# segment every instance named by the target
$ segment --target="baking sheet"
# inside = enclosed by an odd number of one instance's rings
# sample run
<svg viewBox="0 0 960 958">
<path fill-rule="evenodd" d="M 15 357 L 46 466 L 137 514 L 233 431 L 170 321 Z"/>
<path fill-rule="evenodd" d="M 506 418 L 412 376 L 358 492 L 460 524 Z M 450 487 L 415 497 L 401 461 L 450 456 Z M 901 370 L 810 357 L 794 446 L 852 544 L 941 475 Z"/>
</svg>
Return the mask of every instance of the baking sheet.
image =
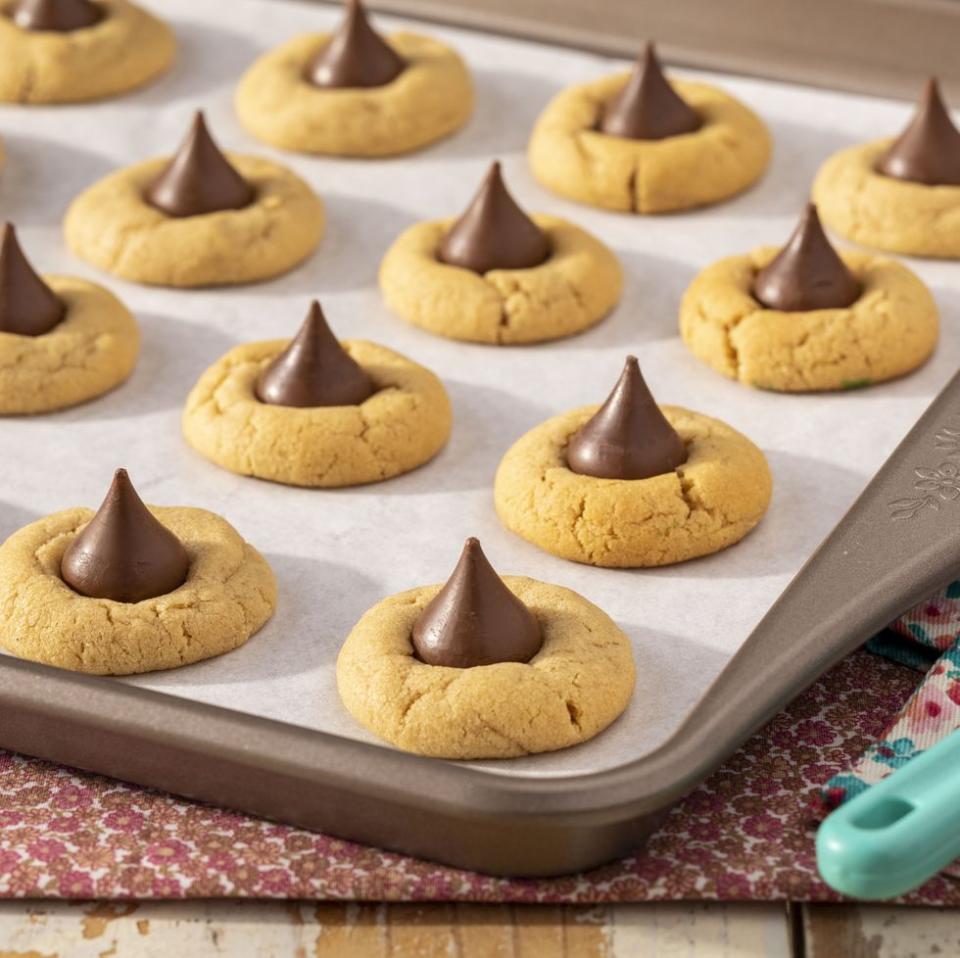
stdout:
<svg viewBox="0 0 960 958">
<path fill-rule="evenodd" d="M 893 384 L 840 395 L 793 397 L 756 392 L 726 381 L 690 357 L 676 334 L 679 296 L 698 268 L 723 255 L 786 239 L 820 160 L 843 146 L 900 129 L 909 112 L 902 104 L 684 70 L 677 74 L 715 79 L 763 114 L 777 141 L 772 170 L 752 192 L 714 209 L 653 219 L 606 213 L 568 203 L 537 187 L 526 168 L 523 151 L 533 119 L 555 91 L 625 65 L 597 56 L 380 16 L 381 29 L 420 28 L 454 44 L 469 61 L 479 89 L 476 116 L 462 133 L 416 156 L 384 161 L 350 161 L 279 154 L 244 135 L 231 111 L 232 89 L 257 54 L 301 31 L 329 29 L 339 18 L 335 8 L 269 0 L 157 0 L 148 4 L 175 26 L 182 48 L 178 69 L 153 86 L 114 102 L 65 108 L 0 108 L 0 128 L 9 156 L 0 181 L 1 215 L 16 224 L 26 251 L 40 271 L 83 275 L 110 287 L 134 310 L 144 332 L 143 355 L 129 383 L 99 401 L 51 416 L 0 420 L 0 537 L 52 510 L 100 503 L 115 467 L 124 465 L 147 502 L 201 506 L 223 514 L 268 557 L 280 581 L 280 604 L 274 620 L 245 647 L 219 659 L 124 682 L 372 742 L 340 705 L 333 675 L 338 646 L 360 615 L 383 596 L 447 577 L 467 536 L 478 535 L 496 568 L 572 587 L 605 609 L 633 639 L 640 675 L 629 711 L 607 732 L 574 750 L 480 766 L 502 774 L 551 775 L 597 771 L 630 761 L 662 742 L 728 661 L 785 585 L 957 366 L 960 281 L 954 264 L 913 263 L 936 293 L 944 319 L 940 349 L 923 371 Z M 771 512 L 755 533 L 731 550 L 696 562 L 654 571 L 611 571 L 578 566 L 541 553 L 501 528 L 492 509 L 491 482 L 499 458 L 515 438 L 553 413 L 606 397 L 628 352 L 636 352 L 657 398 L 720 417 L 749 435 L 767 453 L 776 481 Z M 179 417 L 184 397 L 201 371 L 235 343 L 293 334 L 313 297 L 318 295 L 337 334 L 377 340 L 431 367 L 446 381 L 456 418 L 451 444 L 430 466 L 384 484 L 337 491 L 297 490 L 232 475 L 201 459 L 180 438 Z M 195 292 L 142 288 L 98 273 L 69 255 L 59 228 L 65 206 L 79 190 L 120 165 L 171 150 L 200 106 L 224 147 L 279 157 L 313 184 L 328 206 L 328 233 L 312 261 L 280 280 L 251 287 Z M 385 310 L 376 287 L 377 264 L 388 245 L 406 225 L 462 210 L 492 158 L 503 159 L 508 182 L 526 208 L 567 217 L 602 237 L 619 254 L 628 276 L 625 297 L 616 312 L 595 330 L 561 343 L 501 349 L 448 342 L 408 326 Z"/>
</svg>

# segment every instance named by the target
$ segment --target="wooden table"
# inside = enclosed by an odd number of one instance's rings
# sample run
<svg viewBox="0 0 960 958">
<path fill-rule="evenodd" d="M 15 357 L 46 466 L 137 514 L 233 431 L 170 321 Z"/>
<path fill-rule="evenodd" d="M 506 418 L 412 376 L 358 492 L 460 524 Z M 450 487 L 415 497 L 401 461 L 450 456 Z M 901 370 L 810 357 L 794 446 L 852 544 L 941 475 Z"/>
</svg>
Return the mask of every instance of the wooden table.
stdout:
<svg viewBox="0 0 960 958">
<path fill-rule="evenodd" d="M 673 904 L 581 907 L 470 905 L 399 905 L 237 901 L 207 901 L 176 903 L 63 902 L 0 902 L 0 958 L 204 958 L 221 955 L 257 958 L 598 958 L 646 958 L 650 956 L 704 958 L 868 958 L 894 958 L 960 955 L 960 910 L 912 909 L 875 906 L 815 906 L 764 904 Z"/>
</svg>

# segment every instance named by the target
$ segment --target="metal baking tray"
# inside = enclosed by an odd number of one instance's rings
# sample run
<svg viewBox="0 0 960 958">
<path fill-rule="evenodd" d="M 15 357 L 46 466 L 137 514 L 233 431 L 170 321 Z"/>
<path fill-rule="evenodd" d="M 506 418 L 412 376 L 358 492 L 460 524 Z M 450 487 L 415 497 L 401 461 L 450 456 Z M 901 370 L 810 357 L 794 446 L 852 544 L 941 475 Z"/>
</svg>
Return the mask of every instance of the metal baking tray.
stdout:
<svg viewBox="0 0 960 958">
<path fill-rule="evenodd" d="M 253 288 L 192 293 L 147 290 L 101 276 L 68 257 L 58 236 L 63 204 L 91 179 L 176 141 L 192 108 L 202 104 L 226 145 L 270 153 L 242 136 L 229 108 L 233 82 L 258 49 L 278 41 L 271 25 L 295 8 L 278 0 L 248 0 L 218 19 L 215 1 L 164 0 L 183 40 L 182 70 L 139 94 L 110 103 L 59 110 L 0 110 L 9 159 L 0 181 L 0 204 L 17 223 L 28 253 L 44 272 L 74 272 L 103 282 L 129 303 L 144 326 L 146 350 L 132 382 L 97 403 L 38 420 L 0 421 L 0 535 L 54 509 L 98 501 L 117 458 L 117 440 L 147 501 L 202 505 L 225 513 L 255 545 L 278 552 L 269 535 L 271 510 L 345 539 L 353 517 L 385 505 L 400 514 L 393 524 L 353 530 L 357 539 L 380 547 L 378 579 L 334 575 L 326 588 L 304 555 L 280 556 L 281 610 L 300 605 L 284 622 L 306 629 L 303 635 L 281 635 L 279 621 L 248 645 L 252 653 L 289 641 L 282 670 L 261 680 L 281 701 L 266 715 L 250 707 L 251 675 L 237 671 L 246 650 L 201 665 L 133 682 L 86 677 L 0 657 L 0 746 L 375 845 L 495 874 L 552 875 L 597 865 L 636 847 L 669 809 L 757 727 L 838 659 L 905 608 L 952 578 L 960 561 L 960 538 L 951 534 L 947 502 L 919 506 L 911 519 L 888 503 L 912 497 L 918 467 L 936 467 L 947 454 L 937 443 L 943 429 L 960 430 L 960 386 L 954 381 L 831 538 L 744 644 L 740 644 L 805 554 L 829 527 L 947 377 L 957 340 L 948 321 L 939 355 L 913 378 L 859 393 L 824 398 L 768 396 L 727 383 L 689 357 L 675 338 L 676 299 L 697 266 L 726 252 L 785 237 L 816 162 L 837 145 L 838 116 L 855 107 L 858 133 L 893 122 L 891 108 L 825 94 L 811 106 L 799 90 L 742 80 L 737 90 L 771 116 L 779 153 L 773 173 L 751 193 L 719 208 L 653 222 L 574 207 L 537 190 L 523 168 L 524 132 L 553 88 L 612 69 L 610 62 L 446 30 L 476 66 L 480 99 L 476 120 L 464 134 L 410 159 L 370 163 L 282 158 L 309 179 L 329 202 L 331 230 L 314 260 L 288 277 Z M 449 570 L 463 537 L 478 530 L 499 568 L 573 586 L 602 605 L 635 606 L 645 626 L 666 614 L 690 582 L 729 584 L 732 605 L 747 603 L 746 579 L 762 584 L 766 600 L 734 620 L 750 624 L 730 640 L 739 647 L 714 683 L 678 704 L 650 750 L 617 727 L 597 741 L 616 742 L 621 758 L 589 769 L 593 745 L 581 746 L 582 767 L 540 774 L 530 759 L 470 766 L 417 758 L 359 739 L 351 724 L 318 731 L 287 703 L 306 691 L 338 707 L 329 680 L 288 684 L 316 643 L 317 602 L 328 601 L 340 630 L 382 594 L 439 579 Z M 493 465 L 514 436 L 552 412 L 603 397 L 629 348 L 651 359 L 651 381 L 663 401 L 681 401 L 729 420 L 776 454 L 774 507 L 761 529 L 729 553 L 661 573 L 588 571 L 544 556 L 498 528 L 488 496 Z M 335 493 L 287 490 L 228 475 L 190 454 L 177 439 L 177 409 L 196 374 L 234 342 L 288 333 L 316 293 L 323 297 L 337 332 L 377 339 L 439 370 L 451 383 L 456 416 L 452 447 L 426 469 L 383 486 Z M 382 309 L 372 280 L 381 250 L 408 221 L 456 210 L 493 154 L 506 157 L 509 180 L 528 207 L 563 214 L 608 238 L 624 257 L 630 279 L 623 307 L 596 330 L 563 344 L 500 351 L 449 343 L 405 327 Z M 388 577 L 390 529 L 425 526 L 434 481 L 454 503 L 435 539 L 417 541 L 417 562 Z M 847 468 L 785 451 L 765 414 L 810 417 L 807 429 L 789 425 L 795 453 L 832 444 L 855 445 L 862 462 L 840 451 Z M 641 674 L 637 705 L 656 687 L 679 681 L 651 651 L 664 635 L 632 630 Z M 958 288 L 949 264 L 922 267 L 948 313 Z M 537 396 L 508 402 L 492 387 L 516 388 L 528 368 Z M 272 9 L 258 30 L 239 28 L 257 4 Z M 375 247 L 365 258 L 353 254 L 360 238 Z M 503 129 L 503 112 L 510 109 L 516 128 Z M 13 448 L 26 462 L 13 470 Z"/>
<path fill-rule="evenodd" d="M 954 0 L 767 0 L 760 7 L 755 0 L 679 0 L 669 3 L 658 0 L 398 0 L 374 0 L 378 9 L 625 57 L 635 56 L 642 39 L 655 38 L 664 54 L 676 63 L 831 88 L 913 99 L 928 76 L 937 75 L 949 96 L 960 97 L 960 58 L 956 57 L 955 38 L 960 27 L 960 5 Z"/>
<path fill-rule="evenodd" d="M 502 875 L 549 876 L 596 866 L 638 847 L 668 811 L 761 725 L 828 668 L 910 606 L 950 581 L 960 566 L 960 537 L 940 510 L 928 507 L 906 516 L 900 502 L 910 496 L 918 469 L 937 449 L 944 430 L 960 422 L 960 374 L 936 400 L 823 545 L 818 549 L 678 730 L 664 745 L 645 757 L 604 773 L 537 780 L 503 777 L 128 686 L 9 659 L 0 660 L 0 744 L 7 748 L 351 839 L 479 871 Z"/>
</svg>

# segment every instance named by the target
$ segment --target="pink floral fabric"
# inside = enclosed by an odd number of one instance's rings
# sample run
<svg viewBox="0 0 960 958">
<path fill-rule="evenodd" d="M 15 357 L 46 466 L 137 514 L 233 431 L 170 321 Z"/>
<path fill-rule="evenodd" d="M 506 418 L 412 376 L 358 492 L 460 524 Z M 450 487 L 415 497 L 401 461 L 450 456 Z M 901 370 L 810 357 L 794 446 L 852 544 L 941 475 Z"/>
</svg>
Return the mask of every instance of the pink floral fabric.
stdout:
<svg viewBox="0 0 960 958">
<path fill-rule="evenodd" d="M 884 732 L 853 764 L 850 769 L 834 777 L 825 785 L 824 798 L 829 805 L 835 806 L 857 795 L 896 770 L 949 734 L 960 729 L 960 582 L 954 582 L 940 593 L 914 607 L 893 623 L 888 631 L 872 639 L 867 648 L 926 673 L 913 695 L 891 720 Z"/>
<path fill-rule="evenodd" d="M 877 738 L 914 690 L 918 674 L 894 663 L 860 651 L 842 662 L 752 739 L 671 813 L 643 851 L 589 873 L 548 880 L 497 879 L 448 868 L 184 800 L 0 751 L 0 897 L 107 898 L 243 897 L 405 901 L 473 901 L 577 903 L 690 899 L 826 901 L 838 898 L 817 877 L 813 839 L 822 808 L 818 795 L 824 782 L 843 770 Z M 960 885 L 941 875 L 904 900 L 919 904 L 960 905 Z"/>
<path fill-rule="evenodd" d="M 954 582 L 939 594 L 911 609 L 867 645 L 869 649 L 927 673 L 903 707 L 898 711 L 880 737 L 857 758 L 849 769 L 831 778 L 824 787 L 823 798 L 828 808 L 835 807 L 863 792 L 904 765 L 948 735 L 960 729 L 960 582 Z M 943 874 L 960 879 L 960 861 L 951 864 Z"/>
</svg>

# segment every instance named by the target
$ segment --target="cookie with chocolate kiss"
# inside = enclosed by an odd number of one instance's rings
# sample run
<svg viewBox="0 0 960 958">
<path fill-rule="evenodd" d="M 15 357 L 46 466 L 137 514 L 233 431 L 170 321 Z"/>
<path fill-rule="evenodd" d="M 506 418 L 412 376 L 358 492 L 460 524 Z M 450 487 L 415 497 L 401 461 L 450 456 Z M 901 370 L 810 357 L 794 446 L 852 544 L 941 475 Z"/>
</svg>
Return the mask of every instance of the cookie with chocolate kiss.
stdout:
<svg viewBox="0 0 960 958">
<path fill-rule="evenodd" d="M 772 261 L 757 274 L 753 286 L 753 296 L 767 308 L 785 311 L 805 311 L 834 308 L 845 308 L 855 302 L 861 295 L 862 287 L 830 243 L 821 225 L 816 206 L 810 202 L 788 242 Z"/>
<path fill-rule="evenodd" d="M 480 274 L 496 269 L 523 269 L 538 266 L 550 256 L 550 244 L 545 234 L 518 205 L 509 192 L 502 176 L 501 163 L 494 162 L 466 211 L 453 225 L 442 241 L 437 254 L 441 262 L 471 270 Z"/>
<path fill-rule="evenodd" d="M 0 238 L 0 332 L 31 336 L 40 336 L 50 331 L 62 321 L 66 311 L 65 306 L 32 267 L 22 251 L 13 226 L 7 222 Z"/>
<path fill-rule="evenodd" d="M 625 86 L 616 97 L 605 105 L 600 119 L 599 130 L 608 135 L 640 140 L 658 140 L 698 130 L 702 124 L 699 116 L 676 92 L 665 76 L 652 43 L 647 43 Z"/>
<path fill-rule="evenodd" d="M 348 0 L 345 17 L 334 36 L 308 63 L 304 76 L 312 85 L 322 88 L 369 88 L 387 85 L 404 71 L 406 63 L 380 35 L 372 29 L 361 0 Z"/>
<path fill-rule="evenodd" d="M 99 5 L 86 0 L 18 0 L 12 10 L 10 15 L 14 23 L 23 29 L 34 31 L 70 32 L 92 26 L 101 21 L 104 16 L 104 11 Z"/>
<path fill-rule="evenodd" d="M 61 562 L 61 577 L 74 591 L 86 596 L 128 603 L 135 603 L 174 591 L 183 584 L 189 571 L 190 559 L 182 543 L 151 514 L 138 495 L 125 469 L 117 469 L 106 497 L 94 517 L 66 549 Z"/>
<path fill-rule="evenodd" d="M 620 378 L 602 407 L 569 441 L 566 454 L 567 465 L 575 473 L 602 478 L 629 480 L 644 479 L 671 472 L 687 460 L 685 444 L 664 416 L 643 379 L 636 357 L 628 356 Z"/>
<path fill-rule="evenodd" d="M 886 176 L 927 185 L 960 185 L 960 132 L 955 125 L 943 100 L 936 78 L 930 78 L 926 84 L 915 115 L 908 126 L 877 163 L 876 170 Z"/>
<path fill-rule="evenodd" d="M 430 665 L 463 668 L 506 662 L 527 662 L 537 654 L 543 641 L 541 628 L 536 618 L 505 584 L 490 564 L 476 538 L 468 538 L 457 565 L 447 582 L 425 608 L 413 626 L 412 643 L 418 659 Z"/>
<path fill-rule="evenodd" d="M 223 154 L 210 135 L 202 111 L 197 111 L 187 136 L 167 166 L 147 188 L 145 198 L 149 204 L 172 217 L 183 218 L 228 210 L 238 210 L 249 206 L 255 199 L 254 190 L 234 168 Z"/>
<path fill-rule="evenodd" d="M 350 357 L 331 331 L 318 302 L 314 300 L 303 324 L 292 342 L 261 374 L 256 385 L 256 397 L 267 404 L 296 407 L 313 407 L 358 405 L 375 392 L 372 381 L 363 368 Z"/>
</svg>

